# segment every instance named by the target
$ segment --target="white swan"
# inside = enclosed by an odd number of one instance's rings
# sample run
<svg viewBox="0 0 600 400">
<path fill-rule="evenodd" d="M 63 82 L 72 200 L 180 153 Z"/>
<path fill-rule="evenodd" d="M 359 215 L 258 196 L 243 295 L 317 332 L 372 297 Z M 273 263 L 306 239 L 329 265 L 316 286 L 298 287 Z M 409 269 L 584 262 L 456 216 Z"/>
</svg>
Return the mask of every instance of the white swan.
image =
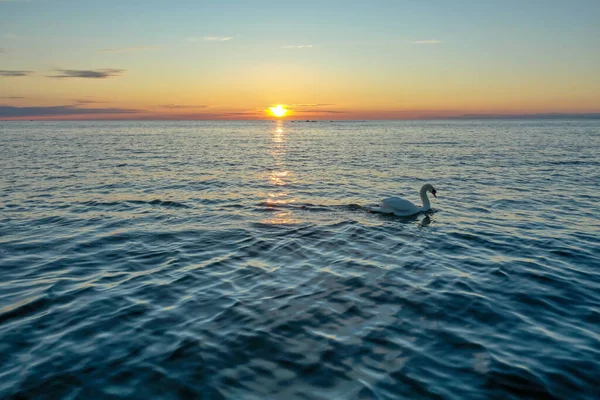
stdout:
<svg viewBox="0 0 600 400">
<path fill-rule="evenodd" d="M 424 184 L 420 191 L 420 196 L 422 200 L 423 206 L 419 207 L 409 201 L 396 196 L 387 198 L 382 201 L 380 207 L 376 207 L 372 208 L 372 211 L 394 214 L 397 216 L 409 216 L 417 214 L 421 212 L 425 212 L 431 209 L 431 207 L 427 192 L 431 192 L 436 199 L 436 189 L 430 184 Z"/>
</svg>

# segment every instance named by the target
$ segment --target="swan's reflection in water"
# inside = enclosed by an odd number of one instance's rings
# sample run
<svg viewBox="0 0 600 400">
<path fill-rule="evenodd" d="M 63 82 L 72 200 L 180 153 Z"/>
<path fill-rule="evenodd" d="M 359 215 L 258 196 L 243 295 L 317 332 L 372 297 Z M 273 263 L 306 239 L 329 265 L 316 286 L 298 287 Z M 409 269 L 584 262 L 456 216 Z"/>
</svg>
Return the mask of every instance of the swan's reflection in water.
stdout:
<svg viewBox="0 0 600 400">
<path fill-rule="evenodd" d="M 370 211 L 369 212 L 378 216 L 378 218 L 385 221 L 394 221 L 398 223 L 405 224 L 415 224 L 421 227 L 427 227 L 435 222 L 434 215 L 434 211 L 430 211 L 424 214 L 420 213 L 409 216 L 397 216 L 393 214 L 389 214 Z"/>
<path fill-rule="evenodd" d="M 432 219 L 430 215 L 426 215 L 419 223 L 418 225 L 422 227 L 426 227 L 430 225 L 432 221 Z"/>
<path fill-rule="evenodd" d="M 272 211 L 271 217 L 261 222 L 271 224 L 294 224 L 300 221 L 295 218 L 291 209 L 286 209 L 286 205 L 293 202 L 284 187 L 288 184 L 287 179 L 291 173 L 286 169 L 285 162 L 285 158 L 287 151 L 286 135 L 285 134 L 283 121 L 278 121 L 271 135 L 271 140 L 270 153 L 273 158 L 273 168 L 269 175 L 269 182 L 275 190 L 267 194 L 266 204 Z"/>
</svg>

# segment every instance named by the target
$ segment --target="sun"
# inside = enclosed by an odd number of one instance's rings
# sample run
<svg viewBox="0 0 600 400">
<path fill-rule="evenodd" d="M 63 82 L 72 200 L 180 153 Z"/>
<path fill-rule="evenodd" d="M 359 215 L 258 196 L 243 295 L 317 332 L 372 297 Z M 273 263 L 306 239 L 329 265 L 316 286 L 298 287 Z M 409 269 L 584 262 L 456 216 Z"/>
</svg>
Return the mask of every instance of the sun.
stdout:
<svg viewBox="0 0 600 400">
<path fill-rule="evenodd" d="M 270 107 L 269 109 L 272 115 L 279 118 L 283 117 L 287 114 L 288 110 L 285 108 L 280 104 L 274 107 Z"/>
</svg>

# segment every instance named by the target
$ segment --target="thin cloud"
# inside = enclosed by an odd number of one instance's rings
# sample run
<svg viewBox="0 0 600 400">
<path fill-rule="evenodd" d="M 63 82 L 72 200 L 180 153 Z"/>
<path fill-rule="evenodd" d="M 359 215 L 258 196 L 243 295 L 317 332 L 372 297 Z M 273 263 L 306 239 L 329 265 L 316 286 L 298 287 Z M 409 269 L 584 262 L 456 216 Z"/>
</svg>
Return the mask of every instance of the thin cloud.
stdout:
<svg viewBox="0 0 600 400">
<path fill-rule="evenodd" d="M 19 96 L 2 96 L 4 97 L 0 97 L 0 98 L 4 99 L 17 100 L 21 99 L 25 99 L 25 97 Z"/>
<path fill-rule="evenodd" d="M 331 106 L 335 104 L 322 103 L 318 103 L 316 104 L 294 104 L 291 106 L 296 107 L 320 107 Z"/>
<path fill-rule="evenodd" d="M 220 114 L 220 115 L 227 116 L 227 115 L 234 116 L 250 116 L 262 114 L 260 112 L 252 111 L 248 111 L 246 112 L 232 112 Z"/>
<path fill-rule="evenodd" d="M 194 37 L 190 37 L 186 38 L 186 40 L 191 42 L 208 41 L 214 41 L 221 42 L 233 40 L 233 37 L 219 36 L 206 36 L 202 38 Z"/>
<path fill-rule="evenodd" d="M 140 110 L 123 108 L 80 108 L 75 105 L 66 105 L 62 106 L 30 107 L 0 106 L 0 118 L 29 117 L 58 116 L 87 115 L 112 114 L 133 114 L 141 112 Z"/>
<path fill-rule="evenodd" d="M 166 104 L 164 105 L 160 105 L 158 106 L 162 108 L 173 109 L 184 109 L 189 108 L 193 109 L 204 108 L 208 108 L 208 105 L 186 105 L 170 104 Z"/>
<path fill-rule="evenodd" d="M 105 101 L 100 101 L 89 99 L 74 99 L 72 100 L 75 104 L 80 105 L 89 104 L 106 103 Z"/>
<path fill-rule="evenodd" d="M 0 77 L 19 77 L 28 76 L 34 73 L 32 72 L 34 71 L 13 70 L 0 70 Z"/>
<path fill-rule="evenodd" d="M 430 40 L 419 40 L 411 42 L 414 44 L 440 44 L 445 42 L 441 40 L 432 39 Z"/>
<path fill-rule="evenodd" d="M 300 113 L 314 113 L 333 114 L 344 114 L 349 113 L 345 111 L 331 110 L 301 110 Z"/>
<path fill-rule="evenodd" d="M 134 47 L 114 48 L 101 49 L 97 50 L 99 52 L 130 52 L 143 51 L 154 50 L 159 49 L 159 46 L 138 46 Z"/>
<path fill-rule="evenodd" d="M 525 119 L 532 118 L 555 119 L 567 118 L 600 119 L 600 113 L 595 113 L 546 113 L 524 114 L 466 114 L 452 117 L 456 119 Z"/>
<path fill-rule="evenodd" d="M 6 51 L 6 49 L 2 48 L 0 48 L 0 53 L 5 53 Z"/>
<path fill-rule="evenodd" d="M 282 48 L 287 49 L 298 49 L 307 48 L 311 48 L 314 46 L 312 45 L 283 45 Z"/>
<path fill-rule="evenodd" d="M 205 36 L 204 39 L 206 41 L 228 41 L 233 39 L 233 37 L 214 36 Z"/>
<path fill-rule="evenodd" d="M 54 78 L 78 78 L 99 79 L 103 79 L 118 76 L 126 71 L 122 69 L 110 69 L 88 70 L 70 70 L 58 69 L 54 70 L 60 74 L 56 75 L 50 75 L 47 77 Z"/>
</svg>

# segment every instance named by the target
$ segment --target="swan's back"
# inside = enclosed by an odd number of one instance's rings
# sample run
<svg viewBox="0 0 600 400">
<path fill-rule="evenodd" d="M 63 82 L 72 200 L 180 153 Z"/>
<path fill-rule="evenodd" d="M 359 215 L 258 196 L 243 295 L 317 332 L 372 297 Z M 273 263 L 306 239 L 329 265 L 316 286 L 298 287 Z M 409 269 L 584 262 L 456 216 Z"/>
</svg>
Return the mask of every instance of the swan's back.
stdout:
<svg viewBox="0 0 600 400">
<path fill-rule="evenodd" d="M 394 213 L 397 214 L 414 213 L 419 211 L 419 208 L 409 201 L 395 196 L 387 198 L 382 201 L 382 208 Z"/>
</svg>

